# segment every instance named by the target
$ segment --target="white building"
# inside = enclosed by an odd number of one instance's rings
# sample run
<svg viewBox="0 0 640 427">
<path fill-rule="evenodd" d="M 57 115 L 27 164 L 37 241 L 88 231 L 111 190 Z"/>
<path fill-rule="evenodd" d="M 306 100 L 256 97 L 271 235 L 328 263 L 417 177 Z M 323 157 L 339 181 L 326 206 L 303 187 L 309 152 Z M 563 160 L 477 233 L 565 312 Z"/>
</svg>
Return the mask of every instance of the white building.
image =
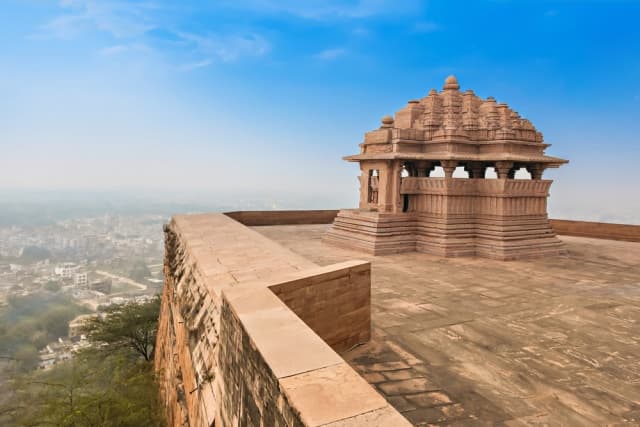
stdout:
<svg viewBox="0 0 640 427">
<path fill-rule="evenodd" d="M 81 273 L 76 273 L 74 277 L 74 284 L 77 286 L 86 286 L 88 282 L 88 274 L 85 272 Z"/>
<path fill-rule="evenodd" d="M 64 263 L 55 267 L 54 270 L 55 275 L 63 278 L 70 279 L 72 278 L 78 268 L 77 264 L 71 263 Z"/>
</svg>

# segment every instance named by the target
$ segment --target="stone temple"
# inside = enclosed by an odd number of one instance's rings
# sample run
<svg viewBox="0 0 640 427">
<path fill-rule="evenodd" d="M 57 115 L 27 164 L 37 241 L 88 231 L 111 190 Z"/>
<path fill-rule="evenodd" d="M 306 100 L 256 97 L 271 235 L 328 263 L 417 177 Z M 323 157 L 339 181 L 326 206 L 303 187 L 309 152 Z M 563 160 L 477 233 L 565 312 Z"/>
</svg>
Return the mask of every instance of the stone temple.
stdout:
<svg viewBox="0 0 640 427">
<path fill-rule="evenodd" d="M 413 251 L 445 256 L 477 256 L 505 260 L 566 253 L 564 247 L 551 228 L 547 215 L 547 199 L 552 181 L 542 179 L 544 169 L 561 167 L 567 160 L 545 155 L 544 151 L 550 145 L 544 143 L 542 134 L 526 119 L 503 103 L 497 103 L 493 97 L 482 99 L 469 90 L 462 92 L 455 76 L 448 76 L 442 91 L 431 90 L 425 98 L 411 101 L 393 117 L 385 116 L 379 129 L 366 133 L 358 154 L 344 159 L 361 164 L 359 209 L 341 211 L 324 240 L 349 248 L 357 248 L 376 255 Z M 491 167 L 495 172 L 496 179 L 489 179 Z M 523 174 L 531 179 L 519 179 Z"/>
<path fill-rule="evenodd" d="M 545 156 L 541 133 L 505 105 L 460 92 L 456 79 L 449 77 L 441 94 L 434 92 L 384 120 L 381 129 L 366 134 L 360 154 L 346 158 L 360 163 L 362 174 L 359 210 L 252 211 L 175 215 L 165 227 L 164 287 L 153 361 L 168 427 L 254 427 L 565 426 L 640 426 L 640 226 L 547 219 L 546 202 L 551 181 L 542 179 L 543 169 L 562 165 L 566 160 Z M 489 167 L 494 168 L 498 178 L 490 178 Z M 526 168 L 532 179 L 522 179 Z"/>
</svg>

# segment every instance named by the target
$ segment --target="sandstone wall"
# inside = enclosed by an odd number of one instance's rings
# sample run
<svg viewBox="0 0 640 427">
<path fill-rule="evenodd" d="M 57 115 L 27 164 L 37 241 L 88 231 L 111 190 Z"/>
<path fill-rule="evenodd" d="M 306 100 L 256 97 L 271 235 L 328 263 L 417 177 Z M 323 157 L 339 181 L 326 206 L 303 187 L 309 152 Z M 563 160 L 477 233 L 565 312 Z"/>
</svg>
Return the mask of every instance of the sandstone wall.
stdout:
<svg viewBox="0 0 640 427">
<path fill-rule="evenodd" d="M 315 224 L 329 224 L 333 222 L 339 211 L 335 210 L 317 210 L 311 211 L 296 210 L 292 211 L 245 211 L 229 212 L 224 214 L 248 226 Z M 550 221 L 554 232 L 559 235 L 569 235 L 585 237 L 617 240 L 640 241 L 640 225 L 620 224 L 552 219 Z"/>
<path fill-rule="evenodd" d="M 553 219 L 551 221 L 552 227 L 557 234 L 585 237 L 640 242 L 640 225 L 618 224 L 594 222 L 565 220 Z"/>
<path fill-rule="evenodd" d="M 320 267 L 222 214 L 176 216 L 165 229 L 166 240 L 165 279 L 155 359 L 161 390 L 170 426 L 269 426 L 376 425 L 402 426 L 408 423 L 335 352 L 368 340 L 370 335 L 370 264 L 361 260 Z"/>
<path fill-rule="evenodd" d="M 337 214 L 338 210 L 282 210 L 278 211 L 238 211 L 224 213 L 229 217 L 247 226 L 283 225 L 318 224 L 331 223 Z"/>
<path fill-rule="evenodd" d="M 370 320 L 371 316 L 370 305 L 371 293 L 370 289 L 371 277 L 369 263 L 347 262 L 306 272 L 307 276 L 295 278 L 270 286 L 270 289 L 317 334 L 336 351 L 348 350 L 356 344 L 368 341 L 370 337 Z"/>
<path fill-rule="evenodd" d="M 226 299 L 222 304 L 221 321 L 222 331 L 220 343 L 219 366 L 220 378 L 218 384 L 220 398 L 218 423 L 221 425 L 264 426 L 303 426 L 302 421 L 280 389 L 279 381 L 252 341 L 250 335 L 243 326 L 242 322 Z"/>
</svg>

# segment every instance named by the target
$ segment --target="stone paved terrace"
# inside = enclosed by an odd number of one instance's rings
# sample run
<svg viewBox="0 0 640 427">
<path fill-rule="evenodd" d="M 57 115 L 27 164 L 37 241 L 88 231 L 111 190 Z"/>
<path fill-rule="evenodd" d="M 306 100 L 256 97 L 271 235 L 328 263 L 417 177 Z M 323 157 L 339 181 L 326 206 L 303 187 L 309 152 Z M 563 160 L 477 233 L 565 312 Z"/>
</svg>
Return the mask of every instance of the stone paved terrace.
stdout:
<svg viewBox="0 0 640 427">
<path fill-rule="evenodd" d="M 507 262 L 468 258 L 442 258 L 416 253 L 373 257 L 323 244 L 320 238 L 329 226 L 323 225 L 254 227 L 261 233 L 320 265 L 352 259 L 372 260 L 372 313 L 373 337 L 370 342 L 342 355 L 358 371 L 407 418 L 416 425 L 483 426 L 565 425 L 571 426 L 640 425 L 640 243 L 635 243 L 562 236 L 570 256 L 519 262 Z"/>
</svg>

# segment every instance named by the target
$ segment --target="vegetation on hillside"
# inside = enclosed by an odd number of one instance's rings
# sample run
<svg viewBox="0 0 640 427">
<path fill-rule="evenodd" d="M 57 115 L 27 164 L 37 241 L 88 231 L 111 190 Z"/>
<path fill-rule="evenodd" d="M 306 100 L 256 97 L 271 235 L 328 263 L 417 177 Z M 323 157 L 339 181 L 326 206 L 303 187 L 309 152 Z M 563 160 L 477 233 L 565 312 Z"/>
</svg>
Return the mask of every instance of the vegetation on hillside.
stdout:
<svg viewBox="0 0 640 427">
<path fill-rule="evenodd" d="M 130 304 L 110 308 L 107 317 L 98 321 L 93 321 L 87 324 L 87 336 L 93 345 L 89 349 L 79 352 L 73 359 L 57 365 L 47 371 L 37 371 L 17 376 L 12 380 L 9 399 L 0 403 L 0 425 L 15 426 L 45 426 L 79 427 L 92 426 L 153 427 L 163 425 L 162 409 L 158 400 L 158 390 L 155 382 L 152 361 L 159 309 L 159 298 L 150 302 L 138 305 Z"/>
<path fill-rule="evenodd" d="M 105 344 L 109 351 L 114 351 L 120 349 L 125 349 L 136 354 L 148 362 L 152 361 L 157 329 L 160 301 L 158 297 L 146 304 L 136 304 L 114 305 L 107 307 L 103 312 L 107 315 L 90 319 L 87 325 L 88 338 L 93 342 Z"/>
<path fill-rule="evenodd" d="M 9 357 L 19 361 L 19 370 L 29 370 L 35 368 L 38 361 L 38 350 L 62 336 L 68 336 L 68 322 L 79 314 L 87 313 L 88 309 L 77 304 L 67 296 L 41 293 L 25 296 L 10 296 L 7 301 L 7 305 L 0 310 L 0 356 Z"/>
</svg>

